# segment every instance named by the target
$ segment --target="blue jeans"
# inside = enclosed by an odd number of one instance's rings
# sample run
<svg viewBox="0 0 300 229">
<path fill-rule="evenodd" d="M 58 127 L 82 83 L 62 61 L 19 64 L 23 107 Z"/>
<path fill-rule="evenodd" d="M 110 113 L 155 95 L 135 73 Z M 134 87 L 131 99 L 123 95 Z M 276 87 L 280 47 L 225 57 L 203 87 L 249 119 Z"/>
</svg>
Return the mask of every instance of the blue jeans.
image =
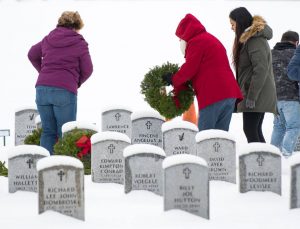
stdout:
<svg viewBox="0 0 300 229">
<path fill-rule="evenodd" d="M 235 104 L 236 99 L 234 98 L 228 98 L 230 99 L 225 99 L 210 105 L 199 111 L 199 115 L 198 124 L 199 131 L 203 130 L 212 129 L 218 129 L 226 131 L 228 131 L 231 119 Z"/>
<path fill-rule="evenodd" d="M 57 139 L 62 137 L 62 125 L 67 122 L 76 120 L 77 106 L 77 95 L 74 94 L 64 89 L 60 88 L 44 86 L 36 86 L 36 102 L 39 114 L 40 114 L 42 125 L 42 129 L 43 129 L 40 141 L 40 145 L 48 150 L 50 154 L 53 154 L 53 147 L 57 140 Z"/>
<path fill-rule="evenodd" d="M 297 101 L 278 101 L 277 103 L 279 115 L 274 116 L 273 129 L 271 140 L 271 144 L 277 147 L 282 151 L 283 155 L 287 156 L 291 155 L 295 147 L 298 137 L 300 133 L 300 103 Z"/>
</svg>

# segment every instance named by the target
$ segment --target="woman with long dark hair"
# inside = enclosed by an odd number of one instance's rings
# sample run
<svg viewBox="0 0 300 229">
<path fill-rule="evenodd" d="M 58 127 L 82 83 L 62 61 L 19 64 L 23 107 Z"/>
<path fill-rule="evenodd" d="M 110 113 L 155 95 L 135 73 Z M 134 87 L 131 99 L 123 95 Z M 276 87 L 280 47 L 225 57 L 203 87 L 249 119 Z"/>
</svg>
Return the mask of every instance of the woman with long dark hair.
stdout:
<svg viewBox="0 0 300 229">
<path fill-rule="evenodd" d="M 276 89 L 273 75 L 271 51 L 268 42 L 272 37 L 272 30 L 261 16 L 252 16 L 248 10 L 244 7 L 239 7 L 230 12 L 229 17 L 232 29 L 235 33 L 235 38 L 233 48 L 233 62 L 236 72 L 236 78 L 243 94 L 244 100 L 237 105 L 237 112 L 243 112 L 243 128 L 248 142 L 265 142 L 262 130 L 262 125 L 265 113 L 265 112 L 276 113 Z"/>
</svg>

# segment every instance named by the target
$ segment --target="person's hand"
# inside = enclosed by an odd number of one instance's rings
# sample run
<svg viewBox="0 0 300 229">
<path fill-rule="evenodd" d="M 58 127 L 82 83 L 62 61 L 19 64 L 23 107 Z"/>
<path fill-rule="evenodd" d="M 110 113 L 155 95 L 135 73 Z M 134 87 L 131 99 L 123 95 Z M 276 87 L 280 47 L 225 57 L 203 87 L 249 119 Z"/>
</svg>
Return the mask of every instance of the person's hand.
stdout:
<svg viewBox="0 0 300 229">
<path fill-rule="evenodd" d="M 172 84 L 172 80 L 173 74 L 169 72 L 165 74 L 162 76 L 163 81 L 167 84 L 167 86 L 173 85 Z"/>
<path fill-rule="evenodd" d="M 246 105 L 245 103 L 246 108 L 253 109 L 255 108 L 255 101 L 254 100 L 246 99 Z"/>
</svg>

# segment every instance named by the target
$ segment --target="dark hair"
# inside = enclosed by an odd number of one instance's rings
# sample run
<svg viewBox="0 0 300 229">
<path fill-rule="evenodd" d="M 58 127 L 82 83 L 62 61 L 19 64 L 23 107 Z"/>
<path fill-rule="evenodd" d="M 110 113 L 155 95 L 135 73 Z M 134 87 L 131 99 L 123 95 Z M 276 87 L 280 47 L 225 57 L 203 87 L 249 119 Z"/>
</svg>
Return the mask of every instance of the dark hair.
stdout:
<svg viewBox="0 0 300 229">
<path fill-rule="evenodd" d="M 233 48 L 233 63 L 237 73 L 237 70 L 239 59 L 240 52 L 242 47 L 242 43 L 239 41 L 241 36 L 245 30 L 246 29 L 252 25 L 253 19 L 253 18 L 249 11 L 244 7 L 240 7 L 235 9 L 230 12 L 229 17 L 230 19 L 236 22 L 236 26 L 235 37 Z"/>
<path fill-rule="evenodd" d="M 284 33 L 283 34 L 281 39 L 282 43 L 284 41 L 289 42 L 287 41 L 295 42 L 299 41 L 299 34 L 296 32 L 292 31 L 288 31 Z"/>
</svg>

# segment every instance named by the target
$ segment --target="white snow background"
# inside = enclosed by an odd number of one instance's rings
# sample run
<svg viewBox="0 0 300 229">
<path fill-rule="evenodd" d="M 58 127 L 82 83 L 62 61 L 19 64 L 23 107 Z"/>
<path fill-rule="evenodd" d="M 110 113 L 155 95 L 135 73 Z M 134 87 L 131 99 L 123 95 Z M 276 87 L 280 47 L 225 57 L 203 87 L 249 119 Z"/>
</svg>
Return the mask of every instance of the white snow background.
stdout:
<svg viewBox="0 0 300 229">
<path fill-rule="evenodd" d="M 20 107 L 35 106 L 35 84 L 37 73 L 28 60 L 27 53 L 30 47 L 38 42 L 54 28 L 61 13 L 66 10 L 78 10 L 86 24 L 81 32 L 89 44 L 90 51 L 94 65 L 94 72 L 90 79 L 78 90 L 78 120 L 95 123 L 101 128 L 101 111 L 109 105 L 130 107 L 133 111 L 149 109 L 140 92 L 140 83 L 149 69 L 167 62 L 182 64 L 184 60 L 179 48 L 179 42 L 175 32 L 178 22 L 188 13 L 192 13 L 203 23 L 207 31 L 218 37 L 225 47 L 230 58 L 234 34 L 231 30 L 228 17 L 230 11 L 236 7 L 246 6 L 253 15 L 262 15 L 273 29 L 273 38 L 269 43 L 272 48 L 281 37 L 282 33 L 290 29 L 300 32 L 299 16 L 300 2 L 294 1 L 264 1 L 192 0 L 112 0 L 108 1 L 98 0 L 0 0 L 0 19 L 1 23 L 0 56 L 1 69 L 0 74 L 0 129 L 11 129 L 11 136 L 6 138 L 6 147 L 0 147 L 0 160 L 7 160 L 6 149 L 14 145 L 14 111 Z M 8 193 L 8 183 L 7 178 L 0 177 L 0 229 L 28 228 L 32 229 L 61 228 L 83 229 L 104 228 L 140 229 L 144 228 L 163 229 L 169 228 L 208 229 L 234 228 L 295 229 L 300 227 L 300 209 L 289 210 L 289 178 L 287 160 L 283 159 L 284 170 L 281 196 L 271 193 L 252 192 L 239 194 L 238 185 L 215 181 L 210 182 L 210 221 L 179 210 L 163 211 L 163 198 L 147 191 L 134 191 L 125 195 L 123 185 L 91 183 L 91 176 L 85 176 L 85 222 L 50 211 L 38 215 L 37 193 L 24 192 Z M 233 134 L 237 141 L 237 152 L 244 148 L 246 140 L 242 130 L 242 118 L 240 114 L 234 114 L 229 132 Z M 270 142 L 273 115 L 266 114 L 263 129 L 267 142 Z"/>
</svg>

